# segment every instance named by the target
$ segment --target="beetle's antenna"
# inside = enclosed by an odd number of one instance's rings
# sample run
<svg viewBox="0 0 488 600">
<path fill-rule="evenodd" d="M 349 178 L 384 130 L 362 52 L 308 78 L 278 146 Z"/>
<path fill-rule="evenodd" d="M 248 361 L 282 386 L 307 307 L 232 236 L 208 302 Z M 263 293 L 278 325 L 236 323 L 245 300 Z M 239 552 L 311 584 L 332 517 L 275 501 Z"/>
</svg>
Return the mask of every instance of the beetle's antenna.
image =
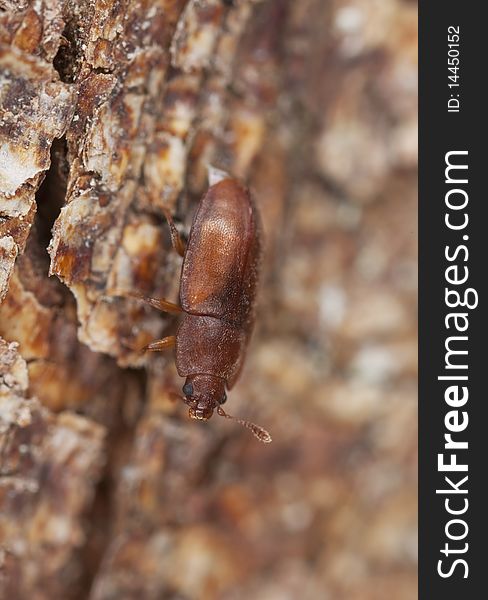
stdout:
<svg viewBox="0 0 488 600">
<path fill-rule="evenodd" d="M 272 438 L 268 431 L 252 422 L 235 417 L 226 413 L 221 406 L 217 406 L 217 412 L 219 415 L 237 422 L 243 426 L 251 430 L 251 431 L 261 442 L 266 443 L 270 443 L 272 440 Z"/>
</svg>

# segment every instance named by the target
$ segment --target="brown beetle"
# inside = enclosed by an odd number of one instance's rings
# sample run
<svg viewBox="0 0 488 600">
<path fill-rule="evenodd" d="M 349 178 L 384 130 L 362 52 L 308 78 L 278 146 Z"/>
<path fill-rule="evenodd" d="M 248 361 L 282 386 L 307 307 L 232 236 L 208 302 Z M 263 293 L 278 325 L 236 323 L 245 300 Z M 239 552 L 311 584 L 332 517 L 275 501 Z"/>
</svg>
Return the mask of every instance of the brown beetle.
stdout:
<svg viewBox="0 0 488 600">
<path fill-rule="evenodd" d="M 253 327 L 255 297 L 262 243 L 258 212 L 247 189 L 236 180 L 218 171 L 213 171 L 210 176 L 219 180 L 211 186 L 201 200 L 194 217 L 186 249 L 169 214 L 165 213 L 170 227 L 173 246 L 183 258 L 180 285 L 180 306 L 163 299 L 148 298 L 133 294 L 159 309 L 168 312 L 181 313 L 183 317 L 176 334 L 153 342 L 144 349 L 158 351 L 175 346 L 176 365 L 179 375 L 187 378 L 183 387 L 184 401 L 189 407 L 189 417 L 207 421 L 216 409 L 219 415 L 236 420 L 249 429 L 263 442 L 271 442 L 269 433 L 253 423 L 232 417 L 224 412 L 221 405 L 226 401 L 226 388 L 230 390 L 236 382 L 242 367 L 245 351 Z"/>
</svg>

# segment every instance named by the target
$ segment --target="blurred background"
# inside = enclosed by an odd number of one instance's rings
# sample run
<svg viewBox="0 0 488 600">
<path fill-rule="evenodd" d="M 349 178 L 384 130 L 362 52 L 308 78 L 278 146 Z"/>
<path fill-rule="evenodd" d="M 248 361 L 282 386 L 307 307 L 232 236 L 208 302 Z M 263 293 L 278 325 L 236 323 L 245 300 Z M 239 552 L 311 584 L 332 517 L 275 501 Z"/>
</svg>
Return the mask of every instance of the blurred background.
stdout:
<svg viewBox="0 0 488 600">
<path fill-rule="evenodd" d="M 1 178 L 0 276 L 4 299 L 0 309 L 0 596 L 4 600 L 133 599 L 164 600 L 411 600 L 417 593 L 417 4 L 408 0 L 274 0 L 225 2 L 214 0 L 51 0 L 45 3 L 0 1 L 2 134 L 7 150 Z M 266 245 L 254 332 L 241 378 L 229 394 L 226 411 L 257 422 L 272 433 L 273 444 L 263 445 L 238 425 L 216 416 L 206 424 L 188 420 L 186 407 L 170 397 L 182 384 L 170 353 L 142 357 L 131 349 L 174 331 L 177 321 L 135 301 L 114 296 L 110 290 L 135 291 L 176 300 L 181 259 L 172 252 L 162 210 L 169 207 L 184 235 L 188 233 L 195 206 L 206 189 L 206 165 L 212 164 L 248 181 L 262 215 Z"/>
</svg>

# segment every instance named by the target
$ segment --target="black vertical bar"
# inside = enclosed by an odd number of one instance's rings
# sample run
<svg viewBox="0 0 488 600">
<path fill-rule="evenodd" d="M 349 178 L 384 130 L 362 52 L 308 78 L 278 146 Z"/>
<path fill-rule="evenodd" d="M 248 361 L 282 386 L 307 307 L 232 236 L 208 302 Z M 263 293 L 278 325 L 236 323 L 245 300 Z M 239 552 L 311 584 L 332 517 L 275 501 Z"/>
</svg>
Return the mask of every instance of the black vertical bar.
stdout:
<svg viewBox="0 0 488 600">
<path fill-rule="evenodd" d="M 488 596 L 483 582 L 488 572 L 486 542 L 488 531 L 485 513 L 488 506 L 488 395 L 482 381 L 484 371 L 488 372 L 485 338 L 488 334 L 486 308 L 488 270 L 484 263 L 488 250 L 488 194 L 484 184 L 488 173 L 488 118 L 488 103 L 484 97 L 487 49 L 486 22 L 482 15 L 482 3 L 447 0 L 440 2 L 424 0 L 419 7 L 419 303 L 419 571 L 419 598 L 427 600 L 473 599 Z M 470 398 L 454 418 L 463 419 L 463 411 L 468 412 L 469 424 L 463 431 L 452 433 L 446 426 L 445 415 L 455 409 L 445 402 L 445 388 L 456 384 L 467 386 Z M 451 151 L 468 151 L 468 155 L 458 155 L 454 162 L 467 164 L 467 184 L 449 184 L 445 182 L 446 153 Z M 445 369 L 446 339 L 451 336 L 467 336 L 467 340 L 456 341 L 459 349 L 468 350 L 469 354 L 456 356 L 453 362 L 468 365 L 467 370 Z M 471 287 L 478 295 L 478 307 L 446 307 L 445 288 L 458 291 L 461 296 Z M 459 67 L 456 72 L 448 70 L 449 27 L 459 28 Z M 446 205 L 446 194 L 452 189 L 463 189 L 470 199 L 465 210 L 450 211 Z M 455 453 L 457 462 L 468 466 L 468 472 L 439 472 L 437 462 L 439 453 L 444 453 L 446 463 Z M 445 528 L 449 521 L 457 518 L 465 522 L 469 530 L 463 539 L 450 540 Z M 458 265 L 460 275 L 469 274 L 466 283 L 454 285 L 446 281 L 446 267 Z M 468 475 L 468 481 L 458 489 L 468 490 L 466 494 L 437 494 L 436 490 L 449 488 L 446 476 L 456 483 Z M 453 318 L 446 324 L 446 315 L 454 312 L 467 314 L 468 328 L 463 332 L 456 331 Z M 445 449 L 445 435 L 450 433 L 453 440 L 469 442 L 469 449 Z M 452 222 L 461 223 L 465 211 L 470 221 L 463 230 L 450 230 L 445 221 L 447 211 Z M 462 523 L 451 523 L 447 530 L 453 537 L 461 537 L 466 529 Z M 469 256 L 461 249 L 456 260 L 446 259 L 446 246 L 450 247 L 450 256 L 462 245 L 466 246 Z M 443 375 L 468 375 L 468 381 L 438 380 Z M 460 510 L 468 502 L 467 512 L 457 515 L 448 514 L 445 503 L 450 498 L 449 508 Z M 449 112 L 448 101 L 459 99 L 459 112 Z M 464 193 L 457 192 L 448 197 L 461 202 Z M 459 87 L 447 85 L 456 81 L 448 76 L 458 74 Z M 451 576 L 441 577 L 439 569 L 445 574 L 452 570 Z M 475 298 L 475 292 L 468 294 L 471 304 Z M 451 110 L 456 108 L 456 101 L 451 101 Z M 448 554 L 442 553 L 448 543 Z M 462 179 L 461 170 L 456 177 Z"/>
</svg>

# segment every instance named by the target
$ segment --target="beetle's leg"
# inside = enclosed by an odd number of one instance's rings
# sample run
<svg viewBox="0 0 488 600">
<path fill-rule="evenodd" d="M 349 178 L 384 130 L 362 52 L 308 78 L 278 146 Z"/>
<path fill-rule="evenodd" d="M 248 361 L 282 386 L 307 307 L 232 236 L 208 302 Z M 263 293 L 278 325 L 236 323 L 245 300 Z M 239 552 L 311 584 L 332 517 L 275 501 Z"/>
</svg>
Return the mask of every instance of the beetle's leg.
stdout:
<svg viewBox="0 0 488 600">
<path fill-rule="evenodd" d="M 156 340 L 148 345 L 141 349 L 141 352 L 148 351 L 161 351 L 170 348 L 174 347 L 176 340 L 176 336 L 169 336 L 161 339 Z"/>
<path fill-rule="evenodd" d="M 149 304 L 155 308 L 163 312 L 174 313 L 181 313 L 183 309 L 178 305 L 163 298 L 159 298 L 161 299 L 146 296 L 140 293 L 136 292 L 123 291 L 119 294 L 115 293 L 110 294 L 114 296 L 126 297 L 135 299 L 143 301 Z"/>
<path fill-rule="evenodd" d="M 141 295 L 137 298 L 146 302 L 155 308 L 163 312 L 176 313 L 182 313 L 182 308 L 178 305 L 163 298 L 156 298 L 148 297 Z"/>
<path fill-rule="evenodd" d="M 185 252 L 185 244 L 182 239 L 175 225 L 171 215 L 169 211 L 165 208 L 162 208 L 163 212 L 170 228 L 170 233 L 172 245 L 175 250 L 179 255 L 183 257 Z"/>
</svg>

